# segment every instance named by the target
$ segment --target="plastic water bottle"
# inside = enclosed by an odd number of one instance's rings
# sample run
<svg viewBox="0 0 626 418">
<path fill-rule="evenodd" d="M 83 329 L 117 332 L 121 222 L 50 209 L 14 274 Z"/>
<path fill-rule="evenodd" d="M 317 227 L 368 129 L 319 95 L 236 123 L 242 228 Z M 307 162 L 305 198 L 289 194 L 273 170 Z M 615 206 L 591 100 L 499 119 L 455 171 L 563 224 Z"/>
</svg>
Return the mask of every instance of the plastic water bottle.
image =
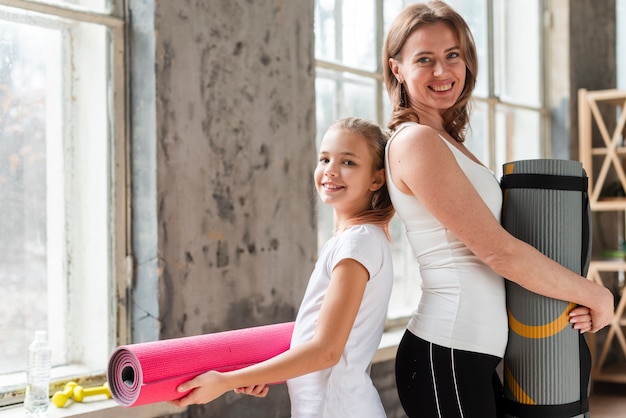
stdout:
<svg viewBox="0 0 626 418">
<path fill-rule="evenodd" d="M 36 331 L 34 341 L 30 344 L 29 348 L 27 368 L 27 385 L 24 403 L 26 411 L 29 416 L 38 417 L 44 416 L 47 411 L 49 403 L 49 389 L 52 351 L 47 339 L 47 331 Z"/>
</svg>

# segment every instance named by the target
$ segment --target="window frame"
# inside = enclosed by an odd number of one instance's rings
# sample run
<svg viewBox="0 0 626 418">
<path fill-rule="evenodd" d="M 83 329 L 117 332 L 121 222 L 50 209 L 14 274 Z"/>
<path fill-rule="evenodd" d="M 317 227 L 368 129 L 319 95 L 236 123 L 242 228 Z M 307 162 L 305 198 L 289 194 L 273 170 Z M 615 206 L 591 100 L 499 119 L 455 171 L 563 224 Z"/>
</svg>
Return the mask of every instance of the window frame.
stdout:
<svg viewBox="0 0 626 418">
<path fill-rule="evenodd" d="M 96 25 L 107 30 L 105 57 L 107 78 L 106 88 L 109 133 L 106 145 L 108 151 L 107 168 L 108 205 L 109 212 L 107 218 L 109 234 L 108 246 L 110 247 L 108 288 L 114 292 L 107 295 L 106 303 L 110 313 L 107 323 L 108 352 L 115 346 L 130 341 L 130 313 L 127 294 L 130 288 L 132 273 L 132 258 L 130 252 L 130 201 L 128 123 L 127 105 L 128 99 L 127 79 L 124 66 L 127 61 L 126 34 L 127 26 L 125 20 L 127 6 L 125 0 L 108 0 L 109 13 L 91 11 L 83 7 L 62 3 L 55 4 L 21 0 L 0 0 L 0 6 L 49 17 Z M 86 383 L 105 382 L 105 369 L 97 370 L 81 365 L 79 360 L 78 364 L 70 363 L 53 368 L 51 379 L 51 392 L 61 390 L 65 382 L 70 379 Z M 0 375 L 0 407 L 23 402 L 26 378 L 24 371 Z M 64 97 L 63 102 L 65 107 L 70 99 Z M 82 312 L 86 314 L 87 307 L 83 306 Z"/>
</svg>

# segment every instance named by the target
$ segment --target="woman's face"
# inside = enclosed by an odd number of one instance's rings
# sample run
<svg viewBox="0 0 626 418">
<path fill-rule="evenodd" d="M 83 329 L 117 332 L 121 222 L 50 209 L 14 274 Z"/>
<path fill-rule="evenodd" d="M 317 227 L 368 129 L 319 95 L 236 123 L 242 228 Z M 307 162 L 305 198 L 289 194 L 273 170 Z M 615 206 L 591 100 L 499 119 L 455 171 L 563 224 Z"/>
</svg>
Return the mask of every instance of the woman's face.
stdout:
<svg viewBox="0 0 626 418">
<path fill-rule="evenodd" d="M 397 78 L 403 83 L 408 96 L 408 104 L 419 110 L 436 110 L 440 113 L 454 105 L 461 94 L 465 85 L 466 71 L 466 64 L 462 57 L 458 38 L 452 29 L 446 24 L 442 22 L 424 25 L 413 32 L 407 39 L 401 51 L 400 60 L 390 59 L 391 68 Z"/>
</svg>

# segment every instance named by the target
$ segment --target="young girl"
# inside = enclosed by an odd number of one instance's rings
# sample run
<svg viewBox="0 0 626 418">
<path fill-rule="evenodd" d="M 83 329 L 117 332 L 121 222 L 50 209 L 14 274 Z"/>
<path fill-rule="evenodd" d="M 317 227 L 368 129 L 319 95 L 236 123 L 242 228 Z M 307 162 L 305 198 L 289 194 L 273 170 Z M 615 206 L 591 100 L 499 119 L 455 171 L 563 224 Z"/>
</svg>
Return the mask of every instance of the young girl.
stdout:
<svg viewBox="0 0 626 418">
<path fill-rule="evenodd" d="M 192 391 L 172 404 L 180 406 L 208 402 L 233 389 L 257 396 L 265 396 L 268 389 L 263 383 L 287 380 L 293 418 L 352 417 L 386 417 L 383 406 L 369 376 L 369 366 L 382 336 L 393 279 L 392 261 L 387 227 L 394 213 L 385 182 L 384 153 L 387 137 L 376 124 L 357 118 L 346 118 L 337 121 L 329 128 L 322 140 L 314 179 L 317 192 L 322 202 L 333 207 L 335 233 L 324 246 L 312 274 L 297 316 L 290 349 L 277 357 L 243 369 L 225 373 L 209 371 L 181 385 L 179 392 Z"/>
</svg>

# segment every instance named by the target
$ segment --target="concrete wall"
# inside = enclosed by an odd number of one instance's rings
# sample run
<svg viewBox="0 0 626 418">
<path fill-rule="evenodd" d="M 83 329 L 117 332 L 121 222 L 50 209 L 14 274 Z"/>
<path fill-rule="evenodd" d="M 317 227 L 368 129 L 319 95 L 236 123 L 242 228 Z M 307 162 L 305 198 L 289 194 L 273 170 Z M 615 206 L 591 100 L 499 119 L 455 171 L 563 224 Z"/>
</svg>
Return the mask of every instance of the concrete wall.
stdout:
<svg viewBox="0 0 626 418">
<path fill-rule="evenodd" d="M 132 244 L 135 266 L 132 302 L 132 342 L 185 336 L 293 320 L 317 254 L 315 199 L 312 177 L 315 160 L 315 126 L 313 0 L 293 2 L 279 0 L 129 1 L 130 28 L 132 192 Z M 190 408 L 178 416 L 263 417 L 289 417 L 289 401 L 284 385 L 273 388 L 267 400 L 228 394 L 209 405 Z"/>
<path fill-rule="evenodd" d="M 614 0 L 578 0 L 569 2 L 569 40 L 570 118 L 570 142 L 571 158 L 577 159 L 579 154 L 578 111 L 578 89 L 596 90 L 613 89 L 617 87 L 616 58 L 616 5 Z M 617 247 L 616 214 L 612 212 L 595 212 L 593 216 L 593 236 L 592 249 L 594 256 L 600 257 L 603 250 Z M 605 109 L 601 105 L 600 109 L 609 126 L 615 121 L 614 109 Z M 616 173 L 611 169 L 604 186 L 610 186 L 616 179 Z M 602 142 L 598 129 L 594 129 L 594 145 L 601 146 Z M 601 160 L 595 160 L 594 165 L 595 177 L 597 177 Z M 607 287 L 613 287 L 611 281 L 616 280 L 616 276 L 608 281 Z M 601 340 L 605 332 L 598 334 Z"/>
<path fill-rule="evenodd" d="M 577 93 L 580 88 L 591 90 L 611 89 L 616 87 L 616 9 L 615 0 L 548 0 L 545 2 L 546 24 L 544 50 L 546 61 L 546 79 L 545 92 L 551 116 L 551 130 L 550 135 L 553 158 L 578 159 L 578 108 Z"/>
<path fill-rule="evenodd" d="M 615 0 L 578 0 L 568 2 L 569 28 L 569 56 L 570 104 L 569 108 L 570 116 L 570 142 L 571 158 L 578 158 L 578 104 L 577 95 L 580 88 L 592 90 L 615 89 L 617 84 L 616 67 L 616 7 Z"/>
</svg>

